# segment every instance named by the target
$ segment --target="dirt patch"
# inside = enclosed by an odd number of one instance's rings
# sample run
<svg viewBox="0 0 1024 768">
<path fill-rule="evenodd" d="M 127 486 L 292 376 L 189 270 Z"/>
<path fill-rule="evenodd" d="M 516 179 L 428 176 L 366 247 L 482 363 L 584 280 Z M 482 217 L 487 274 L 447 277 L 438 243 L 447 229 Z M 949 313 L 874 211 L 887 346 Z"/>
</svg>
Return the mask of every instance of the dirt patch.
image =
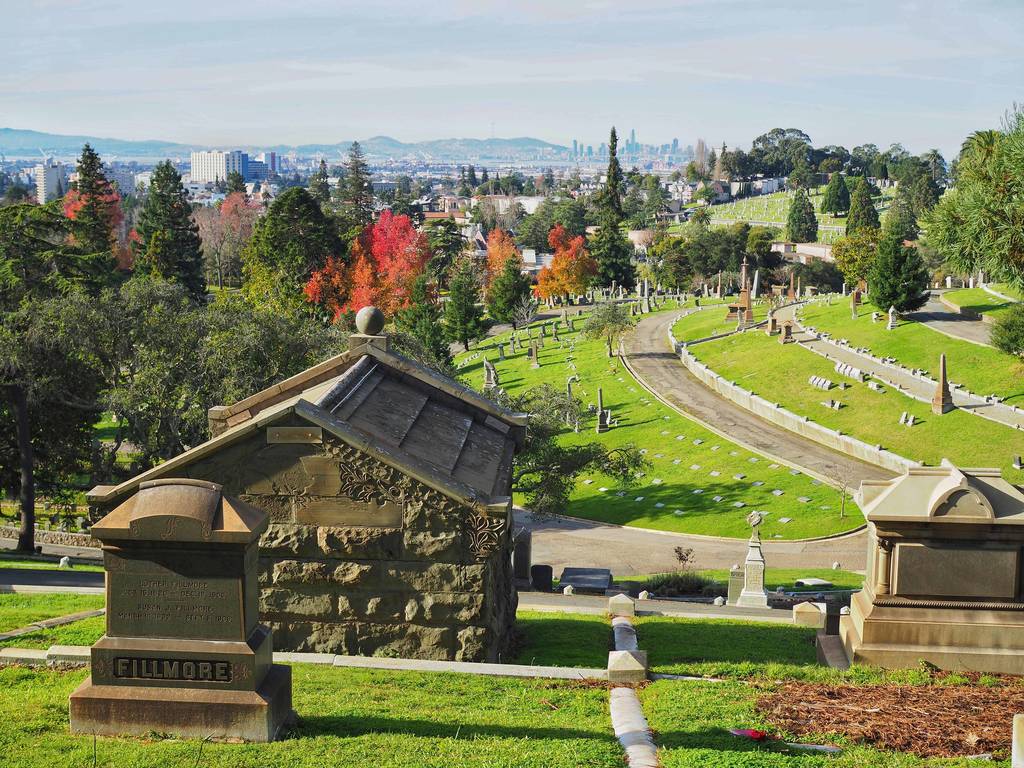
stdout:
<svg viewBox="0 0 1024 768">
<path fill-rule="evenodd" d="M 1011 745 L 1013 713 L 1024 712 L 1024 686 L 1010 683 L 993 686 L 970 685 L 878 686 L 827 686 L 803 683 L 787 683 L 758 699 L 757 709 L 774 727 L 799 736 L 830 734 L 841 735 L 853 741 L 882 749 L 910 753 L 923 757 L 952 757 L 992 753 L 999 758 L 1008 756 Z"/>
</svg>

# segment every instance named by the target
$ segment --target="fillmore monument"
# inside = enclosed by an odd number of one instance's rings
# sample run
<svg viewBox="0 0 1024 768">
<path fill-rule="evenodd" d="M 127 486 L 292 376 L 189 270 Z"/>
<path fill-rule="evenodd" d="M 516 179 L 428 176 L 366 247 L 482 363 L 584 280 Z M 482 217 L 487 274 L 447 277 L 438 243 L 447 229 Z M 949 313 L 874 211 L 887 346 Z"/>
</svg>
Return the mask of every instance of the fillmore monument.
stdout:
<svg viewBox="0 0 1024 768">
<path fill-rule="evenodd" d="M 272 663 L 272 631 L 258 623 L 257 540 L 268 524 L 268 516 L 250 505 L 223 495 L 220 485 L 196 480 L 168 479 L 142 483 L 138 491 L 92 527 L 92 534 L 102 542 L 106 577 L 106 634 L 91 648 L 91 675 L 70 696 L 70 723 L 73 732 L 104 735 L 162 733 L 201 738 L 211 737 L 272 741 L 291 717 L 291 669 Z"/>
</svg>

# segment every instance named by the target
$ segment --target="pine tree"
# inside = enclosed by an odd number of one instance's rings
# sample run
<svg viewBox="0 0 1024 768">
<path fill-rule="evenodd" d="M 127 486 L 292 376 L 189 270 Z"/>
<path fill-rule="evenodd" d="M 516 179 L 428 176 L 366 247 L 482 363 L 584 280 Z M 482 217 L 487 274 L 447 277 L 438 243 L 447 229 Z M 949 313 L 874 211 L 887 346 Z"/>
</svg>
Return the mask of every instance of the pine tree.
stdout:
<svg viewBox="0 0 1024 768">
<path fill-rule="evenodd" d="M 232 170 L 228 175 L 226 181 L 226 194 L 239 193 L 246 194 L 246 188 L 245 181 L 240 172 Z"/>
<path fill-rule="evenodd" d="M 852 190 L 850 208 L 846 228 L 846 235 L 852 235 L 860 229 L 878 229 L 880 225 L 879 218 L 871 197 L 867 182 L 863 177 L 858 177 Z"/>
<path fill-rule="evenodd" d="M 798 243 L 811 242 L 817 239 L 818 225 L 813 206 L 803 188 L 798 188 L 793 197 L 787 216 L 786 237 L 789 241 Z"/>
<path fill-rule="evenodd" d="M 410 295 L 409 305 L 396 313 L 395 322 L 398 329 L 415 337 L 435 357 L 445 361 L 450 360 L 449 346 L 441 320 L 442 312 L 437 300 L 436 292 L 432 290 L 427 276 L 424 272 L 415 280 Z"/>
<path fill-rule="evenodd" d="M 599 225 L 590 249 L 598 265 L 596 280 L 599 285 L 610 286 L 613 281 L 619 285 L 628 286 L 632 285 L 634 280 L 634 270 L 631 261 L 632 249 L 620 229 L 624 216 L 621 194 L 623 175 L 617 156 L 617 135 L 614 126 L 610 132 L 609 147 L 609 159 L 606 184 L 599 194 L 597 202 Z"/>
<path fill-rule="evenodd" d="M 885 216 L 882 228 L 883 235 L 893 234 L 901 240 L 916 240 L 919 233 L 916 216 L 911 201 L 910 189 L 905 185 L 900 185 L 896 195 Z"/>
<path fill-rule="evenodd" d="M 840 215 L 850 210 L 850 193 L 842 174 L 835 172 L 831 176 L 829 181 L 824 191 L 820 211 L 825 214 Z"/>
<path fill-rule="evenodd" d="M 325 161 L 321 159 L 318 170 L 310 178 L 308 190 L 310 195 L 322 205 L 330 202 L 330 191 L 327 166 Z"/>
<path fill-rule="evenodd" d="M 349 227 L 361 229 L 372 222 L 374 209 L 374 199 L 370 172 L 361 148 L 358 142 L 353 142 L 349 150 L 341 197 L 343 213 Z"/>
<path fill-rule="evenodd" d="M 903 245 L 903 240 L 898 233 L 890 233 L 882 237 L 869 277 L 870 293 L 871 300 L 880 310 L 887 311 L 891 305 L 899 312 L 908 312 L 919 308 L 927 302 L 928 292 L 929 273 L 916 247 Z"/>
<path fill-rule="evenodd" d="M 97 289 L 110 282 L 114 275 L 115 261 L 113 250 L 116 240 L 115 230 L 123 221 L 119 195 L 103 172 L 103 164 L 96 152 L 86 142 L 77 165 L 77 182 L 64 198 L 63 205 L 65 216 L 70 220 L 73 243 L 78 251 L 89 256 L 86 262 L 90 271 L 90 283 Z"/>
<path fill-rule="evenodd" d="M 181 177 L 168 159 L 155 167 L 145 202 L 139 217 L 136 270 L 155 275 L 184 286 L 195 300 L 200 300 L 206 292 L 200 239 L 197 226 L 192 218 L 187 193 L 182 184 Z"/>
<path fill-rule="evenodd" d="M 449 296 L 444 308 L 444 324 L 445 332 L 449 340 L 460 342 L 467 351 L 470 342 L 480 338 L 485 334 L 487 326 L 483 318 L 483 308 L 479 305 L 480 297 L 480 282 L 474 266 L 470 259 L 464 258 L 454 266 L 449 285 Z"/>
<path fill-rule="evenodd" d="M 920 175 L 912 185 L 908 196 L 914 212 L 917 217 L 923 217 L 935 207 L 941 195 L 941 191 L 938 185 L 928 173 Z M 904 188 L 901 183 L 900 189 Z"/>
<path fill-rule="evenodd" d="M 434 255 L 429 265 L 430 270 L 438 281 L 443 284 L 451 266 L 462 252 L 466 241 L 452 215 L 447 218 L 433 223 L 426 231 L 430 246 Z"/>
<path fill-rule="evenodd" d="M 522 273 L 522 263 L 521 258 L 507 258 L 492 281 L 487 294 L 487 308 L 491 317 L 500 322 L 513 322 L 514 310 L 520 303 L 522 299 L 530 294 L 531 290 L 530 279 Z"/>
</svg>

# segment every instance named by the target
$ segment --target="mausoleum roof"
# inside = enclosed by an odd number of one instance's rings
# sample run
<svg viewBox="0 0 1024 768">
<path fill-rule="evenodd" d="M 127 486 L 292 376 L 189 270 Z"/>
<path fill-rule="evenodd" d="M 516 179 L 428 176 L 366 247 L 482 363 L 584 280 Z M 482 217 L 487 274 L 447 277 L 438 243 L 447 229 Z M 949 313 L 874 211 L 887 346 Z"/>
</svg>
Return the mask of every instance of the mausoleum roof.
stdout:
<svg viewBox="0 0 1024 768">
<path fill-rule="evenodd" d="M 987 523 L 1005 525 L 1024 525 L 1024 491 L 1003 479 L 999 470 L 994 468 L 972 469 L 958 469 L 947 460 L 937 467 L 912 467 L 903 475 L 891 480 L 862 482 L 856 499 L 868 521 L 875 522 L 925 521 L 968 524 Z"/>
<path fill-rule="evenodd" d="M 121 499 L 146 481 L 164 477 L 182 476 L 182 468 L 278 422 L 294 423 L 296 417 L 462 503 L 484 510 L 508 509 L 513 454 L 525 439 L 526 415 L 506 411 L 478 393 L 407 358 L 389 351 L 382 337 L 353 337 L 354 345 L 346 352 L 230 406 L 211 409 L 211 418 L 228 427 L 209 440 L 117 486 L 98 486 L 89 493 L 90 502 L 104 504 Z"/>
</svg>

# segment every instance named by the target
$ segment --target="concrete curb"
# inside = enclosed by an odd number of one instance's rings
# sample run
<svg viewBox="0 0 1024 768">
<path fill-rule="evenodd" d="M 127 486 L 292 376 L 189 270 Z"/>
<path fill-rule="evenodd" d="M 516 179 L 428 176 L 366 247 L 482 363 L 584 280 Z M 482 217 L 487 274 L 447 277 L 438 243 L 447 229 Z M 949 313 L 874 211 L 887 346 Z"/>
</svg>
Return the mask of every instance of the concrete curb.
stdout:
<svg viewBox="0 0 1024 768">
<path fill-rule="evenodd" d="M 34 594 L 49 593 L 90 594 L 101 595 L 105 594 L 105 587 L 86 587 L 62 585 L 34 585 L 0 584 L 0 593 Z"/>
<path fill-rule="evenodd" d="M 610 691 L 610 712 L 613 731 L 626 753 L 627 762 L 630 768 L 658 768 L 659 764 L 657 752 L 647 720 L 643 713 L 638 696 L 633 688 L 617 687 Z"/>
<path fill-rule="evenodd" d="M 0 633 L 0 641 L 10 639 L 54 627 L 66 625 L 85 619 L 105 615 L 105 609 L 97 609 L 97 610 L 81 612 L 39 621 L 15 629 Z"/>
</svg>

